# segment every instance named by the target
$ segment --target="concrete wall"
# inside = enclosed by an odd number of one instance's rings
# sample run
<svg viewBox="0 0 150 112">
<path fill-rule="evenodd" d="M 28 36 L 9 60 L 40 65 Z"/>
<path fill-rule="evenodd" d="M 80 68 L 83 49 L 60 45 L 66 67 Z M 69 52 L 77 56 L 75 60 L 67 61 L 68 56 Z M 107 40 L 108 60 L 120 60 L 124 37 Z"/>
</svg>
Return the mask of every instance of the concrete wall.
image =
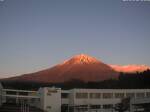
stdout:
<svg viewBox="0 0 150 112">
<path fill-rule="evenodd" d="M 121 102 L 121 98 L 116 98 L 115 95 L 117 93 L 124 93 L 124 97 L 127 97 L 127 94 L 125 93 L 135 93 L 135 97 L 136 99 L 138 96 L 136 93 L 144 93 L 144 97 L 146 97 L 147 92 L 148 93 L 150 98 L 150 89 L 78 89 L 66 90 L 62 90 L 59 88 L 55 88 L 43 87 L 45 88 L 40 88 L 37 92 L 37 94 L 36 95 L 40 98 L 34 99 L 33 97 L 33 102 L 30 102 L 32 105 L 42 109 L 46 111 L 47 112 L 61 112 L 61 105 L 66 104 L 67 104 L 70 106 L 86 105 L 90 106 L 91 105 L 101 105 L 102 108 L 100 109 L 103 109 L 104 104 L 105 106 L 109 104 L 113 105 L 113 106 L 118 103 Z M 76 93 L 87 93 L 88 95 L 88 97 L 86 98 L 76 98 Z M 101 97 L 99 98 L 91 98 L 90 95 L 92 93 L 100 93 L 101 95 Z M 111 93 L 113 94 L 111 98 L 103 98 L 103 93 Z M 61 93 L 69 93 L 68 98 L 61 99 Z M 0 97 L 0 105 L 5 101 L 5 97 Z M 2 93 L 2 86 L 0 83 L 0 94 L 5 94 L 7 93 Z M 108 109 L 108 111 L 113 111 L 110 109 Z M 5 92 L 4 90 L 3 92 Z"/>
<path fill-rule="evenodd" d="M 0 84 L 0 107 L 2 104 L 2 90 L 3 88 L 1 82 Z"/>
<path fill-rule="evenodd" d="M 136 108 L 140 108 L 138 109 L 142 108 L 145 109 L 141 106 L 144 104 L 150 105 L 150 97 L 146 97 L 144 98 L 132 98 L 130 101 L 130 112 L 135 112 L 136 110 Z M 138 105 L 140 107 L 137 107 L 135 106 Z"/>
<path fill-rule="evenodd" d="M 41 104 L 41 109 L 45 110 L 47 112 L 61 112 L 61 89 L 59 88 L 52 88 L 44 87 L 46 88 L 42 88 L 39 90 L 41 99 L 40 98 L 41 102 L 40 100 Z"/>
<path fill-rule="evenodd" d="M 109 104 L 115 106 L 115 104 L 120 103 L 122 98 L 116 98 L 115 95 L 117 93 L 122 93 L 124 94 L 124 98 L 126 98 L 128 93 L 133 93 L 136 95 L 133 97 L 137 98 L 137 95 L 135 94 L 140 93 L 144 93 L 144 97 L 146 97 L 146 93 L 149 92 L 150 94 L 150 89 L 73 89 L 68 91 L 70 91 L 69 99 L 68 97 L 69 101 L 68 102 L 70 106 L 85 105 L 101 105 L 102 110 L 103 109 L 103 105 L 107 105 Z M 88 93 L 88 98 L 76 98 L 76 93 Z M 101 98 L 91 98 L 89 97 L 90 93 L 101 93 Z M 112 98 L 103 98 L 103 93 L 111 93 L 113 94 Z M 108 111 L 112 111 L 111 109 L 109 109 L 111 110 L 107 109 Z M 65 103 L 67 102 L 62 102 L 62 104 Z M 105 111 L 107 110 L 105 109 L 104 109 Z"/>
</svg>

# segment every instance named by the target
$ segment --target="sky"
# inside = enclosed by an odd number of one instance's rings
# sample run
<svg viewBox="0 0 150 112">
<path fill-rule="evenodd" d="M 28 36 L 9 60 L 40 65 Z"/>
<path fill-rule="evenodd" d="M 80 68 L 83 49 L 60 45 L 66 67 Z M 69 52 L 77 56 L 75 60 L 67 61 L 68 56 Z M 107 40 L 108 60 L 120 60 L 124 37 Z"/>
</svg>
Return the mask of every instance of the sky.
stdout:
<svg viewBox="0 0 150 112">
<path fill-rule="evenodd" d="M 83 53 L 97 58 L 105 63 L 110 64 L 126 65 L 131 64 L 144 64 L 150 66 L 150 2 L 146 1 L 139 1 L 137 2 L 133 1 L 113 0 L 0 0 L 0 77 L 6 77 L 35 72 L 44 69 L 49 68 L 75 55 Z"/>
</svg>

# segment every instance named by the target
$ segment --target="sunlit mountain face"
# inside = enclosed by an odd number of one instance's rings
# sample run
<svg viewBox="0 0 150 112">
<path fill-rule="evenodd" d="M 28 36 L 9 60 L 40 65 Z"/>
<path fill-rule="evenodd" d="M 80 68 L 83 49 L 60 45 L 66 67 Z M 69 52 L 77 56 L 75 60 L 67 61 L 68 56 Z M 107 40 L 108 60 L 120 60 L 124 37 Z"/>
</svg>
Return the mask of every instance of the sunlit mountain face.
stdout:
<svg viewBox="0 0 150 112">
<path fill-rule="evenodd" d="M 130 65 L 124 66 L 114 65 L 110 65 L 106 64 L 99 60 L 95 58 L 84 54 L 82 54 L 74 56 L 67 60 L 62 63 L 56 65 L 48 69 L 42 70 L 38 72 L 27 74 L 15 77 L 9 78 L 6 80 L 24 81 L 42 82 L 47 83 L 57 83 L 64 82 L 72 80 L 78 80 L 86 82 L 90 82 L 101 81 L 111 79 L 117 79 L 119 75 L 119 72 L 141 72 L 146 70 L 150 68 L 150 67 L 143 65 Z"/>
<path fill-rule="evenodd" d="M 112 67 L 115 71 L 120 72 L 130 73 L 141 72 L 145 71 L 149 69 L 150 69 L 150 67 L 145 65 L 127 65 L 123 66 L 117 65 L 110 65 L 110 67 Z"/>
<path fill-rule="evenodd" d="M 46 82 L 46 83 L 53 82 L 51 83 L 63 82 L 76 79 L 76 80 L 80 80 L 86 82 L 96 81 L 100 81 L 114 78 L 118 78 L 118 72 L 114 71 L 111 67 L 107 65 L 93 57 L 83 54 L 78 55 L 74 56 L 67 60 L 62 63 L 58 64 L 55 66 L 51 68 L 34 73 L 22 75 L 18 77 L 9 78 L 12 80 L 22 80 L 31 81 Z"/>
</svg>

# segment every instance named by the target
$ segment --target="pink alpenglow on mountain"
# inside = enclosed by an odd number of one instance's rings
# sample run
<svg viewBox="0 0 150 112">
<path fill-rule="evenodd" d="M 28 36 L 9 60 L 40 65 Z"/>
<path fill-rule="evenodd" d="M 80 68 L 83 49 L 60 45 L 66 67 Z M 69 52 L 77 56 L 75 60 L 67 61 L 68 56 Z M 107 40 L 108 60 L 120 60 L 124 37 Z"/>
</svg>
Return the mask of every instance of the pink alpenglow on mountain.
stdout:
<svg viewBox="0 0 150 112">
<path fill-rule="evenodd" d="M 34 81 L 40 82 L 51 83 L 63 82 L 67 81 L 74 80 L 74 79 L 84 81 L 84 82 L 99 81 L 115 78 L 118 78 L 119 73 L 115 71 L 108 65 L 107 65 L 93 57 L 87 56 L 89 55 L 82 54 L 81 55 L 77 55 L 68 60 L 67 60 L 62 63 L 55 66 L 51 68 L 34 73 L 22 75 L 22 76 L 12 78 L 10 79 L 17 80 Z"/>
<path fill-rule="evenodd" d="M 150 67 L 145 65 L 128 65 L 124 66 L 116 65 L 110 65 L 110 67 L 112 67 L 115 71 L 120 72 L 132 73 L 137 72 L 142 72 L 146 70 L 150 69 Z"/>
<path fill-rule="evenodd" d="M 111 79 L 117 79 L 119 75 L 119 72 L 140 72 L 150 69 L 150 67 L 143 65 L 129 65 L 125 66 L 113 65 L 108 65 L 100 61 L 95 58 L 84 54 L 80 54 L 80 55 L 73 56 L 73 57 L 67 60 L 62 63 L 56 65 L 48 69 L 42 70 L 38 72 L 27 74 L 15 77 L 8 78 L 8 80 L 21 81 L 31 81 L 35 82 L 54 83 L 59 83 L 68 81 L 73 80 L 80 80 L 86 82 L 93 82 L 106 80 Z"/>
</svg>

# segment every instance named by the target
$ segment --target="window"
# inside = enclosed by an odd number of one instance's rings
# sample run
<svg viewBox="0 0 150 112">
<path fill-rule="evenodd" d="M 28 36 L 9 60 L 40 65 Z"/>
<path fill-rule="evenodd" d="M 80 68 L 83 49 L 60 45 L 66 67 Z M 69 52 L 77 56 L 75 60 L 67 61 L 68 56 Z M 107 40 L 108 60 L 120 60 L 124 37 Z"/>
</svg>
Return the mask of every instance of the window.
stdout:
<svg viewBox="0 0 150 112">
<path fill-rule="evenodd" d="M 115 93 L 115 98 L 124 98 L 124 93 Z"/>
<path fill-rule="evenodd" d="M 93 109 L 100 109 L 101 107 L 101 105 L 90 105 L 90 108 Z"/>
<path fill-rule="evenodd" d="M 51 106 L 48 106 L 45 108 L 50 109 L 51 109 Z"/>
<path fill-rule="evenodd" d="M 80 98 L 78 99 L 82 98 L 86 98 L 84 99 L 88 98 L 88 93 L 76 93 L 76 98 Z"/>
<path fill-rule="evenodd" d="M 135 97 L 135 93 L 126 93 L 127 98 L 128 97 L 133 98 Z"/>
<path fill-rule="evenodd" d="M 34 103 L 35 101 L 36 100 L 32 98 L 30 101 L 32 102 L 30 103 Z"/>
<path fill-rule="evenodd" d="M 103 98 L 108 99 L 109 98 L 113 98 L 113 94 L 111 93 L 103 93 Z"/>
<path fill-rule="evenodd" d="M 109 109 L 113 108 L 113 105 L 111 104 L 105 104 L 107 105 L 103 105 L 103 109 Z"/>
<path fill-rule="evenodd" d="M 69 105 L 67 104 L 62 104 L 61 107 L 62 112 L 68 112 L 69 111 L 68 108 L 69 110 Z"/>
<path fill-rule="evenodd" d="M 101 98 L 101 93 L 90 93 L 90 98 L 97 99 L 97 98 Z"/>
<path fill-rule="evenodd" d="M 146 97 L 150 97 L 150 92 L 146 92 Z"/>
<path fill-rule="evenodd" d="M 78 111 L 79 112 L 88 112 L 88 110 L 89 106 L 87 105 L 77 105 L 79 106 L 75 106 L 75 107 Z M 72 110 L 71 112 L 73 112 Z"/>
<path fill-rule="evenodd" d="M 51 96 L 51 93 L 49 92 L 47 92 L 47 96 Z"/>
<path fill-rule="evenodd" d="M 61 93 L 61 98 L 68 98 L 69 94 L 67 93 Z"/>
<path fill-rule="evenodd" d="M 39 93 L 37 92 L 32 92 L 28 93 L 28 95 L 35 96 Z"/>
<path fill-rule="evenodd" d="M 139 98 L 143 98 L 145 96 L 144 93 L 136 93 L 136 97 Z"/>
<path fill-rule="evenodd" d="M 15 91 L 6 91 L 6 94 L 15 95 L 18 93 Z"/>
<path fill-rule="evenodd" d="M 19 92 L 19 95 L 28 95 L 28 93 L 26 92 Z"/>
</svg>

